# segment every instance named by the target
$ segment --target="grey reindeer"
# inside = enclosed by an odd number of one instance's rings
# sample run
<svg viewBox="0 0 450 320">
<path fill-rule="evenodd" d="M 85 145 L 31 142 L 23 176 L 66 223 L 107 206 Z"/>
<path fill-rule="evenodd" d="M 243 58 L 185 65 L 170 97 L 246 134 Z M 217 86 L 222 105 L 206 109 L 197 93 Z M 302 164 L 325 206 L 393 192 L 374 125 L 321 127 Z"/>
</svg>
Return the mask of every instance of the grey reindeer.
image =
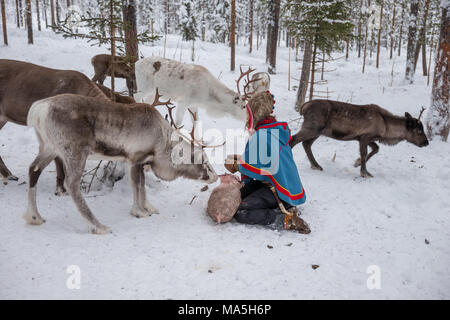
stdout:
<svg viewBox="0 0 450 320">
<path fill-rule="evenodd" d="M 102 159 L 128 162 L 130 166 L 130 173 L 134 199 L 131 215 L 138 217 L 146 217 L 158 211 L 146 199 L 145 186 L 144 165 L 150 167 L 156 176 L 163 180 L 170 181 L 182 177 L 214 183 L 218 177 L 197 141 L 187 141 L 186 137 L 177 129 L 172 127 L 154 107 L 158 105 L 169 105 L 171 101 L 159 102 L 160 95 L 157 93 L 153 104 L 136 104 L 128 105 L 70 94 L 64 94 L 42 100 L 33 104 L 28 115 L 28 125 L 34 127 L 39 141 L 39 153 L 29 168 L 29 182 L 28 207 L 24 217 L 29 224 L 39 225 L 45 222 L 37 211 L 36 196 L 36 187 L 40 174 L 51 161 L 57 157 L 61 158 L 66 174 L 65 185 L 79 212 L 87 221 L 89 229 L 93 234 L 106 234 L 110 229 L 99 222 L 88 207 L 80 191 L 80 182 L 87 159 Z M 181 156 L 195 161 L 181 161 Z"/>
<path fill-rule="evenodd" d="M 345 141 L 358 140 L 360 147 L 360 158 L 355 161 L 355 167 L 361 166 L 360 172 L 361 176 L 366 178 L 373 176 L 367 171 L 366 162 L 380 150 L 376 141 L 388 145 L 394 145 L 405 140 L 419 147 L 424 147 L 429 144 L 420 118 L 424 110 L 423 107 L 418 118 L 413 118 L 407 111 L 404 117 L 394 115 L 388 111 L 374 104 L 366 105 L 356 105 L 342 102 L 327 100 L 313 100 L 302 105 L 299 113 L 305 117 L 301 130 L 293 136 L 290 142 L 291 149 L 301 141 L 313 169 L 323 170 L 314 157 L 311 147 L 318 137 L 322 135 L 335 139 Z M 372 149 L 368 155 L 368 145 Z"/>
</svg>

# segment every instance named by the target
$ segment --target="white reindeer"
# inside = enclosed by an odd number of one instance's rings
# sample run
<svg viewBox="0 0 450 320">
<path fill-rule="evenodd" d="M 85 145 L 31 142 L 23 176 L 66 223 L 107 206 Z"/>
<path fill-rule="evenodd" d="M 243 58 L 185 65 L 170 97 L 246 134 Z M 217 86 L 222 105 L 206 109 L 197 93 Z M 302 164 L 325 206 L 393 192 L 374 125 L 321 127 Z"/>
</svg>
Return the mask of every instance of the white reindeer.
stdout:
<svg viewBox="0 0 450 320">
<path fill-rule="evenodd" d="M 252 88 L 254 92 L 269 91 L 270 89 L 270 75 L 266 72 L 257 72 L 252 76 L 252 80 L 255 80 L 252 84 Z"/>
<path fill-rule="evenodd" d="M 28 125 L 34 127 L 39 141 L 39 154 L 29 168 L 29 183 L 28 208 L 24 217 L 28 223 L 38 225 L 45 222 L 38 212 L 36 202 L 36 185 L 41 173 L 56 156 L 62 161 L 66 175 L 65 186 L 81 214 L 87 220 L 91 233 L 102 234 L 109 232 L 109 228 L 101 224 L 91 212 L 80 191 L 80 181 L 88 158 L 127 161 L 130 165 L 130 173 L 134 199 L 131 215 L 138 217 L 146 217 L 158 211 L 146 200 L 144 166 L 149 166 L 157 177 L 168 181 L 181 177 L 213 183 L 219 178 L 208 161 L 202 148 L 192 147 L 197 141 L 186 141 L 185 136 L 169 124 L 154 107 L 158 105 L 167 105 L 171 102 L 159 102 L 160 97 L 157 91 L 154 104 L 135 104 L 129 105 L 71 94 L 63 94 L 35 102 L 28 113 Z"/>
<path fill-rule="evenodd" d="M 244 73 L 241 68 L 241 75 L 237 83 L 238 92 L 234 92 L 213 76 L 207 69 L 202 66 L 193 64 L 186 64 L 171 60 L 159 57 L 150 57 L 139 60 L 136 64 L 136 77 L 138 92 L 136 95 L 137 101 L 144 102 L 149 102 L 153 100 L 155 90 L 157 87 L 162 95 L 171 97 L 171 99 L 177 103 L 177 109 L 175 119 L 177 125 L 181 125 L 185 113 L 188 108 L 196 112 L 200 108 L 204 109 L 210 115 L 214 117 L 219 117 L 228 114 L 239 120 L 246 121 L 246 103 L 251 93 L 246 92 L 250 84 L 257 81 L 258 79 L 249 80 L 249 74 L 255 70 L 250 69 Z M 239 85 L 239 81 L 247 75 L 247 82 L 244 88 L 244 94 L 240 95 Z"/>
</svg>

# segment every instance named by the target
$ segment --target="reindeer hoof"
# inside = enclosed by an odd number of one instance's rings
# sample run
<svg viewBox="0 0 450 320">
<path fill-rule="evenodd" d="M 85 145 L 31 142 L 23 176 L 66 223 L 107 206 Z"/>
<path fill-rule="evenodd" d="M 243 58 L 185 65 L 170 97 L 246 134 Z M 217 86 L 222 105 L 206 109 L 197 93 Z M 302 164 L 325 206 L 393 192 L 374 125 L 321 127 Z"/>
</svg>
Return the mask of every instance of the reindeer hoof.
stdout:
<svg viewBox="0 0 450 320">
<path fill-rule="evenodd" d="M 58 186 L 56 187 L 55 196 L 63 196 L 67 195 L 67 192 L 65 188 L 61 186 Z"/>
<path fill-rule="evenodd" d="M 361 159 L 359 158 L 355 161 L 354 166 L 355 168 L 361 166 Z"/>
<path fill-rule="evenodd" d="M 311 169 L 321 171 L 323 171 L 323 168 L 319 165 L 311 165 Z"/>
<path fill-rule="evenodd" d="M 11 181 L 18 181 L 19 179 L 19 178 L 11 174 L 12 175 L 9 175 L 7 179 Z"/>
<path fill-rule="evenodd" d="M 135 208 L 133 207 L 130 213 L 133 216 L 137 218 L 145 218 L 150 216 L 152 214 L 146 210 L 141 209 L 139 208 Z"/>
<path fill-rule="evenodd" d="M 40 225 L 46 222 L 38 213 L 33 213 L 29 211 L 27 211 L 23 217 L 29 225 Z"/>
<path fill-rule="evenodd" d="M 371 174 L 367 171 L 361 171 L 361 177 L 366 178 L 371 178 L 374 176 Z"/>
<path fill-rule="evenodd" d="M 97 226 L 90 226 L 90 233 L 98 235 L 104 235 L 112 232 L 112 230 L 108 227 L 103 225 L 99 225 Z"/>
<path fill-rule="evenodd" d="M 148 201 L 145 204 L 144 209 L 145 207 L 145 209 L 150 215 L 155 214 L 159 214 L 159 210 L 151 205 Z"/>
</svg>

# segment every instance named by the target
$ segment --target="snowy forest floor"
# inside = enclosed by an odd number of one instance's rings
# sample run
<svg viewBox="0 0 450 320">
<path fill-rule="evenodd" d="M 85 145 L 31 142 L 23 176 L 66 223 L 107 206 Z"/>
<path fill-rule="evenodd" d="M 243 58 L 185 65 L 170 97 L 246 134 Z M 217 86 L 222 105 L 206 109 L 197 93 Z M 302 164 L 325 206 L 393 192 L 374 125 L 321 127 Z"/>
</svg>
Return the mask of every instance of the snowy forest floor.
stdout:
<svg viewBox="0 0 450 320">
<path fill-rule="evenodd" d="M 0 154 L 19 181 L 0 186 L 0 298 L 50 299 L 57 298 L 80 299 L 98 298 L 179 299 L 322 299 L 344 298 L 363 299 L 450 298 L 450 160 L 450 144 L 435 140 L 425 149 L 404 142 L 392 147 L 381 145 L 380 152 L 368 164 L 368 169 L 376 177 L 364 180 L 352 163 L 358 156 L 358 143 L 341 142 L 321 137 L 313 147 L 317 160 L 324 168 L 324 172 L 312 171 L 303 149 L 299 144 L 294 150 L 294 156 L 309 200 L 300 209 L 304 218 L 310 225 L 313 233 L 305 235 L 231 223 L 216 226 L 204 211 L 213 184 L 206 193 L 199 191 L 204 184 L 182 179 L 170 183 L 162 182 L 148 174 L 147 191 L 149 201 L 161 211 L 147 219 L 137 219 L 130 216 L 132 193 L 127 176 L 111 190 L 92 191 L 86 197 L 89 205 L 99 220 L 112 228 L 113 233 L 105 236 L 91 235 L 69 196 L 54 197 L 55 173 L 53 163 L 43 174 L 38 185 L 38 206 L 47 223 L 38 227 L 27 225 L 21 217 L 26 210 L 28 167 L 39 150 L 33 129 L 8 123 L 0 132 Z M 369 59 L 365 74 L 361 74 L 362 62 L 353 51 L 349 60 L 339 59 L 326 66 L 334 72 L 324 74 L 329 83 L 318 90 L 329 90 L 331 99 L 363 104 L 375 103 L 399 115 L 407 111 L 417 116 L 421 107 L 429 105 L 430 91 L 419 65 L 414 86 L 403 83 L 405 57 L 396 57 L 394 67 L 386 49 L 382 49 L 380 70 L 375 69 L 375 54 Z M 10 25 L 10 47 L 0 46 L 0 58 L 22 60 L 54 68 L 79 70 L 92 78 L 93 71 L 89 61 L 95 54 L 107 52 L 105 48 L 93 47 L 81 40 L 64 39 L 48 31 L 35 33 L 35 45 L 26 45 L 26 34 Z M 272 91 L 276 97 L 276 114 L 279 120 L 291 121 L 300 117 L 294 110 L 296 91 L 287 89 L 288 51 L 283 45 L 278 52 L 278 74 L 272 77 Z M 229 72 L 229 49 L 226 45 L 196 42 L 196 62 L 206 67 L 233 90 L 239 72 Z M 236 64 L 246 64 L 266 72 L 264 47 L 249 56 L 247 47 L 238 46 Z M 242 128 L 243 124 L 230 118 L 213 119 L 200 112 L 205 127 Z M 65 283 L 71 274 L 65 272 L 70 265 L 79 266 L 81 271 L 81 290 L 70 290 Z M 180 36 L 168 36 L 166 57 L 180 59 Z M 379 266 L 381 289 L 368 290 L 368 266 Z M 162 40 L 154 46 L 139 46 L 144 56 L 162 55 Z M 190 44 L 184 43 L 182 61 L 190 63 Z M 301 62 L 292 62 L 292 75 L 299 78 Z M 290 122 L 293 133 L 297 131 L 302 121 Z M 224 173 L 223 165 L 216 164 L 217 173 Z M 119 88 L 125 89 L 125 81 L 119 80 Z M 311 265 L 320 265 L 314 271 Z"/>
</svg>

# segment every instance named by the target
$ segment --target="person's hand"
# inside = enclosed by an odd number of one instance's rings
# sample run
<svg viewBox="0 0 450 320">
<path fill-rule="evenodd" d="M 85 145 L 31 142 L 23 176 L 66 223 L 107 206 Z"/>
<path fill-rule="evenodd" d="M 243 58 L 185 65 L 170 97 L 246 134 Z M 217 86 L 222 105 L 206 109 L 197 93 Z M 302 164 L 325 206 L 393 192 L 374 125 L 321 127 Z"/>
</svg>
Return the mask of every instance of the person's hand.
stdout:
<svg viewBox="0 0 450 320">
<path fill-rule="evenodd" d="M 225 163 L 224 165 L 227 170 L 233 174 L 239 171 L 239 161 L 241 160 L 241 156 L 236 154 L 232 154 L 234 155 L 228 155 L 225 161 Z"/>
</svg>

